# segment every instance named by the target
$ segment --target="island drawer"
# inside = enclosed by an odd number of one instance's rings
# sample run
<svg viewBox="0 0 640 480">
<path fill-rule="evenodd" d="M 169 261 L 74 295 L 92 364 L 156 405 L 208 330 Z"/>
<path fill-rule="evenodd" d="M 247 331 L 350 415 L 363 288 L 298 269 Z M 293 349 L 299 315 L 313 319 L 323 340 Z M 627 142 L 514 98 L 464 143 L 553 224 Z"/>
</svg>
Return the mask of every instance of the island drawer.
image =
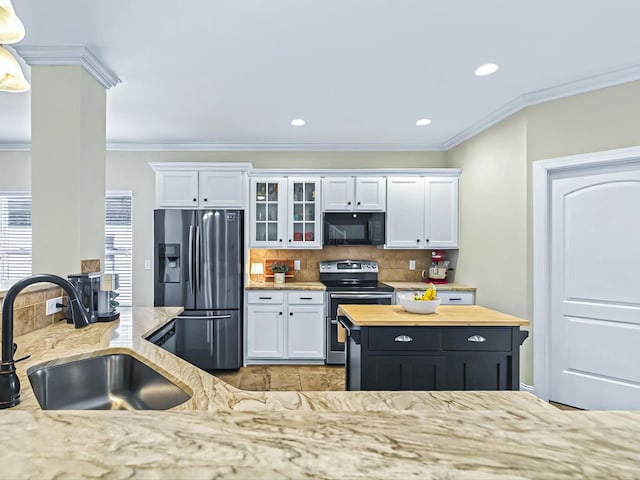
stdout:
<svg viewBox="0 0 640 480">
<path fill-rule="evenodd" d="M 453 327 L 451 328 L 442 328 L 442 349 L 450 351 L 511 351 L 512 347 L 512 328 L 490 327 Z"/>
<path fill-rule="evenodd" d="M 370 351 L 436 351 L 440 349 L 440 329 L 436 328 L 394 327 L 378 327 L 368 329 L 368 347 Z"/>
<path fill-rule="evenodd" d="M 249 291 L 247 294 L 247 302 L 250 304 L 284 304 L 284 293 L 280 291 L 260 290 L 262 291 Z"/>
</svg>

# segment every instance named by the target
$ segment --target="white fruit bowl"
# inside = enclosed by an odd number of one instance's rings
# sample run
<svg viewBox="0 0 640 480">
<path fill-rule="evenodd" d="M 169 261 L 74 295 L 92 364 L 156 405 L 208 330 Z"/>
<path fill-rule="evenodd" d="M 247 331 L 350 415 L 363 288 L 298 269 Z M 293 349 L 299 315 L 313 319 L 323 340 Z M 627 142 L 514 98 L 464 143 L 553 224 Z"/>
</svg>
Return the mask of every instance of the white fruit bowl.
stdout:
<svg viewBox="0 0 640 480">
<path fill-rule="evenodd" d="M 430 314 L 434 313 L 441 302 L 441 299 L 436 297 L 434 300 L 430 301 L 418 300 L 414 300 L 414 296 L 413 292 L 408 294 L 402 294 L 398 295 L 398 300 L 401 305 L 407 312 L 421 314 Z"/>
</svg>

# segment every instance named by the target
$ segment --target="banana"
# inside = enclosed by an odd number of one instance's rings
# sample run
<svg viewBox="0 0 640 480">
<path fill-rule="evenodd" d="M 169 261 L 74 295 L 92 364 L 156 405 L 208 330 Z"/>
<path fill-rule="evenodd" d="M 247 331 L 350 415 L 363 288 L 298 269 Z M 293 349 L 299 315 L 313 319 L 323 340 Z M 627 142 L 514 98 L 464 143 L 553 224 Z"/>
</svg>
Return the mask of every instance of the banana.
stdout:
<svg viewBox="0 0 640 480">
<path fill-rule="evenodd" d="M 436 287 L 431 283 L 429 284 L 428 284 L 426 289 L 422 295 L 420 298 L 417 294 L 415 300 L 431 301 L 435 299 L 436 295 Z"/>
</svg>

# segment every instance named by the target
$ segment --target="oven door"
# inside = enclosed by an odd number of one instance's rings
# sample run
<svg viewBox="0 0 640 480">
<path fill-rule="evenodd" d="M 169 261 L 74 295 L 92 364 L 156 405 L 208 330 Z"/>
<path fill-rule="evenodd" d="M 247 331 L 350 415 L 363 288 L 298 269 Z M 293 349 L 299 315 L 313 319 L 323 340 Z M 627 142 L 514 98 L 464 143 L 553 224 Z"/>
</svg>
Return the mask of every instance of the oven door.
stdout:
<svg viewBox="0 0 640 480">
<path fill-rule="evenodd" d="M 338 327 L 337 312 L 339 305 L 354 304 L 369 304 L 392 305 L 393 292 L 328 292 L 327 297 L 327 359 L 326 364 L 345 364 L 345 345 L 337 341 L 337 331 Z"/>
</svg>

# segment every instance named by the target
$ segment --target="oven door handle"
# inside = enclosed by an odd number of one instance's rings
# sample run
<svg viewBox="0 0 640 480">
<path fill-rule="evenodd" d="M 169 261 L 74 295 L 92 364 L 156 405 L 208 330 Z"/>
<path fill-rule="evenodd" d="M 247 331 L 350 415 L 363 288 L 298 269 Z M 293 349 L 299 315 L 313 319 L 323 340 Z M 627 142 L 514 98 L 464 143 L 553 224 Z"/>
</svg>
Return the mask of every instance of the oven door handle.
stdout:
<svg viewBox="0 0 640 480">
<path fill-rule="evenodd" d="M 376 299 L 393 298 L 393 294 L 373 294 L 375 295 L 369 294 L 335 294 L 331 293 L 330 296 L 331 299 Z"/>
</svg>

